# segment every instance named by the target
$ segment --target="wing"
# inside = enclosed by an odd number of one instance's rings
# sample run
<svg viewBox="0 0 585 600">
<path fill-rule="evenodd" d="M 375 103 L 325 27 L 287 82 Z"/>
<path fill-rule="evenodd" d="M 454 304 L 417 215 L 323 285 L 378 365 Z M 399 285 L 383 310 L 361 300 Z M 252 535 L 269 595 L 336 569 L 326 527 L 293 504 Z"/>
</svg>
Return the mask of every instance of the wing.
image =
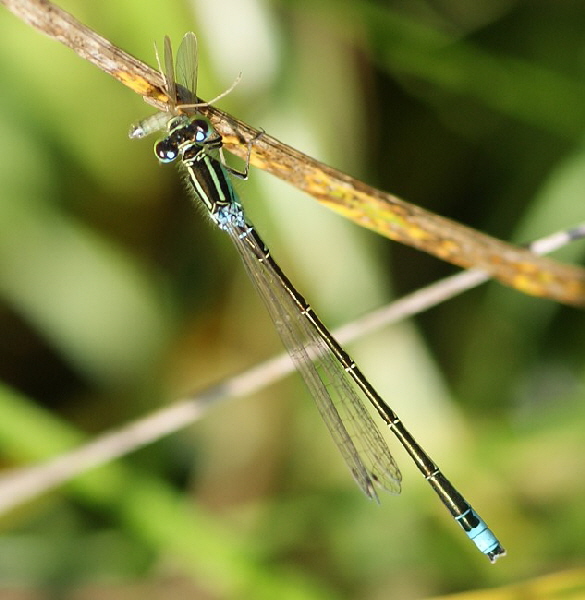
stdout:
<svg viewBox="0 0 585 600">
<path fill-rule="evenodd" d="M 298 304 L 287 290 L 277 270 L 272 265 L 272 259 L 259 260 L 266 252 L 254 239 L 247 236 L 243 237 L 241 228 L 234 227 L 228 231 L 243 261 L 249 275 L 265 303 L 286 348 L 316 401 L 319 411 L 358 485 L 368 497 L 378 500 L 376 487 L 394 493 L 399 493 L 401 477 L 400 472 L 383 437 L 358 394 L 351 378 L 309 320 L 302 314 Z"/>
<path fill-rule="evenodd" d="M 173 107 L 177 101 L 175 77 L 171 42 L 169 37 L 165 35 L 163 50 L 164 66 L 161 62 L 158 50 L 155 44 L 155 49 L 158 66 L 165 80 L 165 84 L 167 95 L 168 95 Z"/>
<path fill-rule="evenodd" d="M 197 98 L 196 94 L 197 88 L 198 64 L 198 51 L 197 38 L 193 32 L 188 32 L 184 36 L 177 53 L 176 67 L 177 83 L 184 89 L 179 89 L 179 98 L 182 104 L 197 103 Z"/>
</svg>

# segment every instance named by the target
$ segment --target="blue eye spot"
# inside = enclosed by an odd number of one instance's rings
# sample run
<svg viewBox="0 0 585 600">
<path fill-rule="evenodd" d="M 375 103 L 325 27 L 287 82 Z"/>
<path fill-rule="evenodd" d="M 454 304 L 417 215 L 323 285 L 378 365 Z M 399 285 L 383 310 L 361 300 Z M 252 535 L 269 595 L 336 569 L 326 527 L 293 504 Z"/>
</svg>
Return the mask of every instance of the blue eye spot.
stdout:
<svg viewBox="0 0 585 600">
<path fill-rule="evenodd" d="M 154 147 L 155 154 L 161 163 L 168 163 L 173 161 L 177 158 L 179 154 L 179 150 L 175 143 L 172 142 L 167 138 L 156 143 Z"/>
<path fill-rule="evenodd" d="M 195 132 L 195 143 L 201 144 L 206 142 L 210 135 L 211 129 L 210 124 L 206 121 L 202 119 L 198 119 L 192 122 L 192 126 Z"/>
</svg>

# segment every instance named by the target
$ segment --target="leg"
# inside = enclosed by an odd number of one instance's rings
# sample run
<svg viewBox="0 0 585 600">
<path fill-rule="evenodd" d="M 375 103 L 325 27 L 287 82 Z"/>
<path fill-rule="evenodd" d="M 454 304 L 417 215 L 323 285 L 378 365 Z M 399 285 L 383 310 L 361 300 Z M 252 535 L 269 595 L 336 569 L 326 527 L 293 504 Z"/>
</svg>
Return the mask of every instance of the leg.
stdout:
<svg viewBox="0 0 585 600">
<path fill-rule="evenodd" d="M 221 147 L 220 148 L 220 154 L 221 162 L 224 167 L 231 174 L 241 179 L 246 180 L 248 177 L 250 161 L 251 152 L 253 144 L 265 133 L 262 129 L 261 131 L 257 132 L 256 135 L 247 142 L 247 156 L 245 162 L 245 167 L 243 171 L 240 171 L 226 164 Z"/>
</svg>

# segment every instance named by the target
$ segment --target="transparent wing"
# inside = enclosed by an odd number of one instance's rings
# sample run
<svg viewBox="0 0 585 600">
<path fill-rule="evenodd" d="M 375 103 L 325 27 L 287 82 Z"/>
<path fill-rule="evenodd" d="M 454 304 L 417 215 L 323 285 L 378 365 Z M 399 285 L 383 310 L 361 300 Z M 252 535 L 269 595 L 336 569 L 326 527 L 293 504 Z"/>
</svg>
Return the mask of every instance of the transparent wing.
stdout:
<svg viewBox="0 0 585 600">
<path fill-rule="evenodd" d="M 376 487 L 394 493 L 400 493 L 401 474 L 378 428 L 357 393 L 351 378 L 305 316 L 301 314 L 298 306 L 283 286 L 281 280 L 267 260 L 258 261 L 258 256 L 262 256 L 263 248 L 258 248 L 251 238 L 242 239 L 239 231 L 234 229 L 229 232 L 250 277 L 265 303 L 285 346 L 315 399 L 320 413 L 357 483 L 367 496 L 378 500 Z"/>
<path fill-rule="evenodd" d="M 165 36 L 164 41 L 163 55 L 164 57 L 164 65 L 162 66 L 162 70 L 165 80 L 168 95 L 174 106 L 177 101 L 177 93 L 172 50 L 171 42 L 169 36 Z M 159 68 L 161 68 L 160 64 L 160 60 L 158 56 L 158 50 L 157 53 L 157 61 L 159 61 Z"/>
<path fill-rule="evenodd" d="M 193 32 L 188 32 L 184 36 L 177 53 L 176 69 L 177 79 L 177 83 L 184 88 L 179 90 L 179 98 L 182 104 L 196 103 L 197 80 L 198 72 L 198 51 L 197 38 Z"/>
<path fill-rule="evenodd" d="M 155 42 L 155 54 L 159 70 L 164 80 L 165 91 L 170 100 L 169 107 L 169 113 L 164 112 L 160 112 L 150 116 L 132 125 L 129 132 L 130 139 L 140 139 L 152 133 L 166 128 L 169 118 L 175 113 L 178 98 L 174 72 L 171 42 L 169 37 L 165 35 L 163 51 L 164 65 L 161 60 L 158 48 Z"/>
</svg>

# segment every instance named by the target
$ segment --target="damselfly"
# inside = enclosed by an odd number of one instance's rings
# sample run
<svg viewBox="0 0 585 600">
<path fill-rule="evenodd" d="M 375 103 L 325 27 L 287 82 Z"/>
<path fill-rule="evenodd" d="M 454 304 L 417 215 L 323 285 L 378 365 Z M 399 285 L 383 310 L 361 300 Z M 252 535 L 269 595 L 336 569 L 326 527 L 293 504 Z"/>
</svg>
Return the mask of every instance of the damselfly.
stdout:
<svg viewBox="0 0 585 600">
<path fill-rule="evenodd" d="M 256 230 L 246 219 L 242 207 L 231 183 L 229 173 L 246 178 L 248 165 L 242 174 L 226 165 L 221 154 L 222 139 L 205 117 L 194 111 L 198 107 L 196 93 L 197 67 L 197 43 L 194 33 L 186 33 L 177 54 L 176 80 L 169 37 L 165 38 L 163 75 L 167 94 L 173 103 L 170 115 L 159 115 L 143 120 L 132 128 L 130 137 L 139 138 L 165 127 L 167 135 L 155 144 L 155 154 L 161 162 L 167 163 L 177 160 L 186 172 L 196 199 L 204 205 L 216 226 L 229 235 L 242 259 L 248 273 L 264 302 L 287 349 L 315 399 L 320 412 L 358 485 L 368 497 L 378 500 L 376 488 L 395 493 L 400 491 L 400 472 L 380 431 L 369 414 L 360 394 L 364 395 L 413 459 L 416 465 L 470 539 L 493 562 L 505 553 L 498 540 L 472 507 L 453 486 L 404 426 L 394 411 L 388 407 L 357 366 L 335 339 L 275 262 Z"/>
</svg>

